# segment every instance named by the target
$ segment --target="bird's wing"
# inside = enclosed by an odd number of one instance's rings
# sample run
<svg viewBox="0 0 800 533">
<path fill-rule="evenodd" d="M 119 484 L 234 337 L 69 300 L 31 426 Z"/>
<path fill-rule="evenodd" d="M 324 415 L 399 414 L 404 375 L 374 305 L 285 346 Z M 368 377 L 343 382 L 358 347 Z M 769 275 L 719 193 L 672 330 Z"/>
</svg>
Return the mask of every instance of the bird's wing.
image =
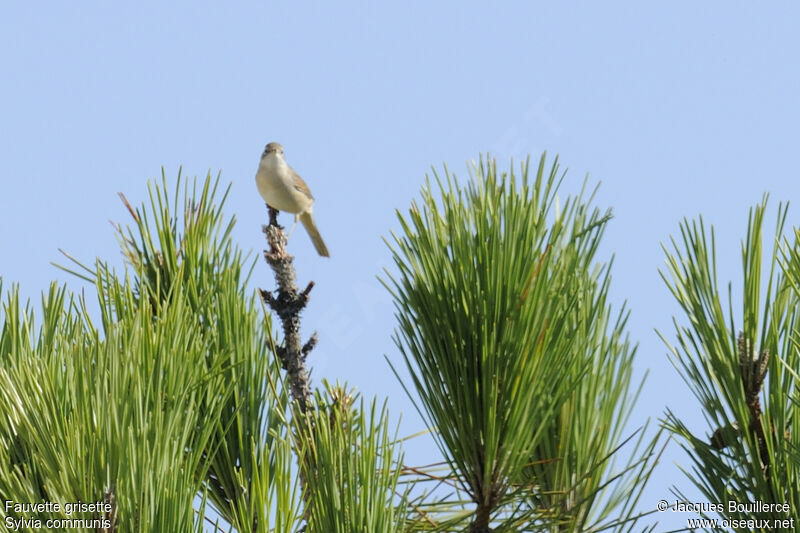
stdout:
<svg viewBox="0 0 800 533">
<path fill-rule="evenodd" d="M 293 184 L 294 188 L 302 193 L 309 198 L 313 200 L 313 196 L 308 186 L 295 170 L 290 168 L 292 174 Z"/>
</svg>

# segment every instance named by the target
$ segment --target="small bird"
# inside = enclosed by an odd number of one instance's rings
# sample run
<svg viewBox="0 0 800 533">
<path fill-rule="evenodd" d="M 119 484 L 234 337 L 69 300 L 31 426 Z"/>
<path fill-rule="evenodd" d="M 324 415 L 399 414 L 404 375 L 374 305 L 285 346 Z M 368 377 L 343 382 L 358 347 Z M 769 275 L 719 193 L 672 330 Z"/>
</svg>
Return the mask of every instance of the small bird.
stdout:
<svg viewBox="0 0 800 533">
<path fill-rule="evenodd" d="M 308 233 L 319 255 L 325 257 L 329 257 L 329 252 L 317 228 L 312 215 L 312 210 L 314 199 L 308 186 L 298 174 L 286 162 L 284 158 L 284 149 L 279 143 L 271 142 L 266 147 L 262 155 L 256 175 L 256 183 L 260 194 L 269 206 L 281 211 L 295 214 L 295 223 L 300 220 Z"/>
</svg>

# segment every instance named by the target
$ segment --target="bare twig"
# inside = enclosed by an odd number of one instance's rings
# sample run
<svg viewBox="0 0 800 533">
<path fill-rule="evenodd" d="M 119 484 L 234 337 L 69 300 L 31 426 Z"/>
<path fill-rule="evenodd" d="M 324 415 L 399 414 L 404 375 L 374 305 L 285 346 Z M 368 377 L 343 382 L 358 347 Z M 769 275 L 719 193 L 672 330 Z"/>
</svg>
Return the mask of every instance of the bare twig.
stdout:
<svg viewBox="0 0 800 533">
<path fill-rule="evenodd" d="M 286 250 L 287 238 L 282 228 L 277 222 L 277 211 L 268 206 L 269 210 L 270 224 L 263 228 L 270 248 L 264 252 L 265 259 L 274 271 L 278 288 L 275 294 L 264 290 L 260 291 L 263 300 L 281 319 L 285 343 L 276 350 L 283 367 L 287 372 L 292 398 L 299 408 L 301 413 L 307 413 L 311 400 L 310 380 L 305 363 L 306 357 L 316 343 L 316 332 L 304 345 L 300 336 L 300 314 L 307 304 L 310 292 L 314 285 L 311 281 L 304 291 L 299 292 L 296 282 L 296 274 L 293 264 L 293 258 Z"/>
<path fill-rule="evenodd" d="M 283 368 L 287 373 L 291 397 L 297 408 L 295 443 L 300 468 L 299 477 L 305 500 L 305 517 L 307 521 L 312 507 L 306 489 L 308 469 L 314 469 L 310 464 L 310 454 L 303 452 L 304 442 L 312 438 L 313 426 L 305 415 L 313 408 L 309 374 L 305 362 L 308 355 L 317 343 L 317 334 L 313 333 L 306 342 L 302 343 L 300 333 L 300 313 L 308 303 L 314 283 L 310 282 L 302 292 L 298 291 L 292 256 L 286 251 L 287 237 L 282 228 L 277 222 L 277 210 L 267 205 L 269 213 L 269 225 L 263 227 L 270 249 L 264 252 L 265 259 L 274 272 L 278 288 L 274 293 L 261 289 L 260 293 L 263 300 L 280 318 L 284 335 L 284 343 L 275 350 Z M 299 530 L 305 531 L 305 525 Z"/>
</svg>

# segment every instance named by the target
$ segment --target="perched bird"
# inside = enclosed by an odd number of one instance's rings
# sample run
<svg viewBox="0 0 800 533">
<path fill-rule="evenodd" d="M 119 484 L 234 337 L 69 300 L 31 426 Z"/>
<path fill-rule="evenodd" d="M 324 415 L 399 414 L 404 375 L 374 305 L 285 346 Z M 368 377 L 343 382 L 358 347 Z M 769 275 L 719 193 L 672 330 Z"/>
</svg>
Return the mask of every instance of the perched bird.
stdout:
<svg viewBox="0 0 800 533">
<path fill-rule="evenodd" d="M 266 147 L 262 155 L 256 175 L 256 183 L 260 194 L 269 206 L 281 211 L 295 214 L 295 223 L 299 220 L 303 224 L 320 256 L 329 257 L 329 252 L 319 232 L 312 215 L 312 210 L 314 199 L 308 186 L 298 174 L 286 162 L 284 158 L 284 149 L 279 143 L 271 142 Z"/>
</svg>

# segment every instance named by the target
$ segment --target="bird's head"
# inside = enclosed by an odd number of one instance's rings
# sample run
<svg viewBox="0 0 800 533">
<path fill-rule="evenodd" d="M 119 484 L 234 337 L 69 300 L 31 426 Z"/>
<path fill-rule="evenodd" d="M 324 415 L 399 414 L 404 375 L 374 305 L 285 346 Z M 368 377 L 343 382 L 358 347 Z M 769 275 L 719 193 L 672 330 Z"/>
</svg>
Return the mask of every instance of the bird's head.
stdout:
<svg viewBox="0 0 800 533">
<path fill-rule="evenodd" d="M 261 157 L 266 157 L 267 155 L 272 154 L 283 155 L 284 150 L 281 144 L 276 142 L 272 142 L 267 144 L 263 153 Z"/>
</svg>

